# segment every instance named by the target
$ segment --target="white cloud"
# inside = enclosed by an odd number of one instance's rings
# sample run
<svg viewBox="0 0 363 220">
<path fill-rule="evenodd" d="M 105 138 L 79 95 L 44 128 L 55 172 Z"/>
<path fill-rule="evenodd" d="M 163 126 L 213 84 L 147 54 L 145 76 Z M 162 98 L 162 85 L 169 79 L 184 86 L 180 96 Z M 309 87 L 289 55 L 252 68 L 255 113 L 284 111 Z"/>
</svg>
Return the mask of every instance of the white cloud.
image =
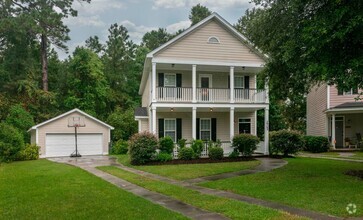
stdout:
<svg viewBox="0 0 363 220">
<path fill-rule="evenodd" d="M 98 15 L 94 15 L 92 16 L 86 16 L 70 17 L 66 19 L 65 20 L 65 24 L 69 26 L 87 26 L 100 27 L 104 27 L 106 24 L 102 21 Z"/>
<path fill-rule="evenodd" d="M 217 10 L 223 8 L 242 8 L 247 7 L 250 5 L 249 0 L 154 0 L 153 9 L 164 8 L 175 8 L 188 7 L 190 8 L 198 4 L 198 3 L 207 7 L 212 10 Z"/>
<path fill-rule="evenodd" d="M 186 6 L 187 1 L 185 0 L 154 0 L 154 1 L 153 9 L 162 8 L 178 8 Z"/>
<path fill-rule="evenodd" d="M 132 22 L 128 20 L 123 20 L 125 21 L 121 21 L 120 24 L 126 27 L 130 36 L 131 39 L 136 43 L 140 43 L 142 40 L 142 38 L 146 32 L 148 32 L 152 30 L 156 30 L 158 28 L 154 27 L 149 27 L 141 25 L 139 25 L 139 26 Z"/>
<path fill-rule="evenodd" d="M 106 11 L 106 10 L 111 9 L 120 9 L 125 7 L 123 3 L 121 1 L 115 0 L 92 0 L 90 4 L 88 3 L 76 1 L 74 1 L 73 6 L 74 9 L 78 11 L 78 14 L 95 14 Z"/>
<path fill-rule="evenodd" d="M 183 20 L 185 21 L 181 21 L 167 26 L 166 29 L 169 33 L 175 33 L 179 30 L 181 29 L 185 29 L 189 27 L 190 27 L 191 23 L 189 20 Z"/>
</svg>

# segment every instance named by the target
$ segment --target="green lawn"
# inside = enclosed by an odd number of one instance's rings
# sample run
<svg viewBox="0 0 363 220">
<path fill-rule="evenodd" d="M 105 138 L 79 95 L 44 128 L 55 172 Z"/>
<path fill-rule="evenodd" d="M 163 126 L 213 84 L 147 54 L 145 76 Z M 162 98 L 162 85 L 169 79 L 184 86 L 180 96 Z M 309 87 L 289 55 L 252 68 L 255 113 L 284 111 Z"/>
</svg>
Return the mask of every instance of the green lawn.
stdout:
<svg viewBox="0 0 363 220">
<path fill-rule="evenodd" d="M 261 173 L 237 177 L 200 184 L 207 187 L 231 191 L 240 194 L 273 201 L 279 202 L 293 206 L 318 211 L 324 213 L 345 217 L 349 216 L 346 210 L 347 204 L 352 203 L 357 204 L 357 213 L 351 216 L 363 216 L 363 181 L 358 178 L 348 176 L 343 174 L 346 171 L 352 169 L 363 169 L 363 164 L 353 162 L 337 161 L 326 159 L 298 158 L 287 159 L 289 164 L 284 167 L 265 173 Z"/>
<path fill-rule="evenodd" d="M 163 165 L 141 166 L 131 166 L 129 160 L 128 155 L 119 155 L 118 160 L 121 164 L 141 170 L 170 178 L 178 180 L 182 180 L 191 179 L 204 176 L 208 176 L 223 173 L 237 171 L 251 168 L 257 166 L 260 162 L 256 160 L 251 161 L 231 162 L 216 163 L 200 164 L 192 164 L 170 165 Z"/>
<path fill-rule="evenodd" d="M 359 160 L 363 160 L 363 152 L 356 151 L 354 152 L 348 152 L 354 154 L 353 156 L 343 156 L 338 153 L 340 152 L 332 152 L 316 153 L 305 152 L 303 153 L 310 154 L 311 154 L 319 156 L 327 157 L 338 158 L 353 159 Z"/>
<path fill-rule="evenodd" d="M 78 168 L 63 164 L 59 164 L 44 160 L 37 161 L 17 162 L 6 164 L 0 164 L 0 219 L 186 219 L 186 217 L 166 209 L 118 188 L 111 184 Z"/>
<path fill-rule="evenodd" d="M 150 190 L 169 196 L 181 201 L 206 210 L 219 213 L 232 219 L 302 219 L 279 211 L 245 203 L 230 199 L 223 198 L 215 196 L 201 194 L 199 192 L 182 187 L 152 179 L 128 172 L 112 166 L 97 167 L 101 170 Z"/>
</svg>

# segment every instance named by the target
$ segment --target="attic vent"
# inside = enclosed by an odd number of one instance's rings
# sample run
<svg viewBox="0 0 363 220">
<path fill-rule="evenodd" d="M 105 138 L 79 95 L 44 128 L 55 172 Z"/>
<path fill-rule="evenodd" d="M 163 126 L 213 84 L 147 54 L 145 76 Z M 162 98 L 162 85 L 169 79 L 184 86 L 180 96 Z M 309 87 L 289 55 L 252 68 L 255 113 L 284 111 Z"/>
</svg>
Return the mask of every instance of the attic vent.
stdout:
<svg viewBox="0 0 363 220">
<path fill-rule="evenodd" d="M 209 37 L 208 42 L 209 43 L 215 44 L 219 44 L 220 42 L 218 38 L 214 36 L 210 36 L 212 37 Z"/>
</svg>

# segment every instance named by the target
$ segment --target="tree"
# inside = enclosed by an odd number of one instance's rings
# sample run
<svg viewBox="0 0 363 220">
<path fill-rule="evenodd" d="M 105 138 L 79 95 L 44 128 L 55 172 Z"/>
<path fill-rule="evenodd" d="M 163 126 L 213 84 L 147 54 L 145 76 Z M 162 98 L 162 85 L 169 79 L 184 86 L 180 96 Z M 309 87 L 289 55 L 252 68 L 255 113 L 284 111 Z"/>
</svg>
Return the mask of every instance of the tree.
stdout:
<svg viewBox="0 0 363 220">
<path fill-rule="evenodd" d="M 77 11 L 72 8 L 73 0 L 40 0 L 36 1 L 32 0 L 13 0 L 11 1 L 7 1 L 12 3 L 9 9 L 14 13 L 9 13 L 27 22 L 23 24 L 31 35 L 37 36 L 40 40 L 40 45 L 42 69 L 42 74 L 43 90 L 48 92 L 48 58 L 47 53 L 50 43 L 62 49 L 66 50 L 67 48 L 64 43 L 70 39 L 68 35 L 69 31 L 68 27 L 63 23 L 63 19 L 70 16 L 74 17 L 77 16 Z M 78 0 L 81 1 L 90 2 L 90 0 Z"/>
<path fill-rule="evenodd" d="M 28 132 L 27 132 L 29 128 L 34 125 L 34 120 L 32 115 L 27 111 L 19 104 L 16 104 L 11 107 L 8 115 L 5 121 L 8 124 L 18 129 L 19 132 L 22 133 L 25 142 L 29 142 L 30 140 L 30 136 Z"/>
<path fill-rule="evenodd" d="M 142 46 L 146 47 L 147 48 L 151 51 L 157 48 L 170 40 L 172 36 L 173 35 L 168 34 L 165 28 L 160 28 L 157 30 L 153 30 L 145 34 L 142 39 Z"/>
<path fill-rule="evenodd" d="M 362 15 L 363 7 L 363 1 L 331 1 L 309 0 L 305 1 L 293 0 L 272 1 L 268 0 L 253 0 L 257 5 L 262 6 L 261 10 L 255 10 L 252 21 L 246 26 L 249 37 L 256 46 L 269 56 L 264 73 L 269 78 L 271 91 L 276 91 L 280 97 L 293 97 L 297 94 L 306 94 L 310 88 L 318 83 L 336 84 L 341 89 L 345 90 L 358 87 L 363 89 L 363 49 L 362 45 L 363 27 L 363 19 Z"/>
<path fill-rule="evenodd" d="M 189 19 L 191 22 L 191 26 L 192 26 L 199 22 L 205 18 L 212 14 L 212 12 L 205 6 L 200 5 L 202 4 L 198 4 L 195 6 L 193 6 L 190 12 Z"/>
<path fill-rule="evenodd" d="M 112 139 L 113 141 L 124 140 L 129 140 L 129 139 L 133 134 L 137 133 L 137 123 L 134 118 L 134 113 L 132 109 L 127 110 L 125 111 L 120 108 L 121 107 L 116 107 L 115 111 L 110 114 L 107 119 L 107 123 L 113 126 L 115 129 L 113 132 Z"/>
<path fill-rule="evenodd" d="M 85 41 L 86 45 L 87 48 L 91 50 L 95 53 L 99 55 L 99 57 L 104 50 L 105 49 L 103 44 L 100 43 L 99 38 L 98 36 L 92 36 L 90 37 Z"/>
<path fill-rule="evenodd" d="M 105 112 L 106 103 L 109 87 L 103 73 L 103 65 L 101 61 L 97 55 L 90 50 L 85 48 L 78 47 L 74 52 L 72 57 L 69 62 L 70 68 L 70 76 L 68 79 L 67 97 L 64 102 L 66 108 L 71 109 L 76 107 L 81 109 L 95 116 L 104 116 Z"/>
</svg>

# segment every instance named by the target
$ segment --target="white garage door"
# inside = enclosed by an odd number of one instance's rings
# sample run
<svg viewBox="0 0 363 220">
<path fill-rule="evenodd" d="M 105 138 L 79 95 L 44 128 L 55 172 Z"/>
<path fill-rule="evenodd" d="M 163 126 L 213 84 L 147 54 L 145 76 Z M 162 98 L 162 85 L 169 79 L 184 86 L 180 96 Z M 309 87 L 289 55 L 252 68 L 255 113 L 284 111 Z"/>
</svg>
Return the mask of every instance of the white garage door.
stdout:
<svg viewBox="0 0 363 220">
<path fill-rule="evenodd" d="M 75 134 L 46 134 L 46 157 L 69 156 L 75 151 Z M 102 143 L 103 141 L 102 134 L 78 134 L 77 141 L 78 150 L 81 155 L 98 155 L 102 154 Z"/>
</svg>

